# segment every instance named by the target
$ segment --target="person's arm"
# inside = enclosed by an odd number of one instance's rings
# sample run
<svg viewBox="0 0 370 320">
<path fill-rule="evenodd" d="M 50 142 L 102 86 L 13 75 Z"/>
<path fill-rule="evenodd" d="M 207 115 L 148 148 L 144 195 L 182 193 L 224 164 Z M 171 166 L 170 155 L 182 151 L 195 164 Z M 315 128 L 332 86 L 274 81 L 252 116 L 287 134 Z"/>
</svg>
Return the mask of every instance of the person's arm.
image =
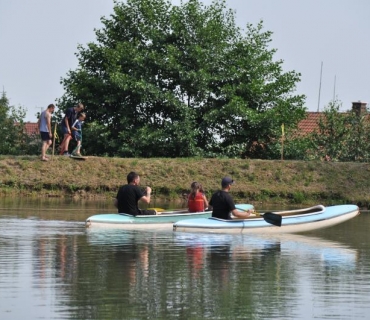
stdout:
<svg viewBox="0 0 370 320">
<path fill-rule="evenodd" d="M 71 117 L 71 113 L 69 109 L 68 109 L 65 115 L 64 119 L 65 125 L 68 130 L 69 133 L 71 133 L 71 129 L 69 123 L 69 118 Z"/>
<path fill-rule="evenodd" d="M 69 123 L 67 116 L 64 117 L 65 126 L 70 130 Z"/>
<path fill-rule="evenodd" d="M 38 129 L 40 133 L 41 119 L 41 113 L 37 123 L 38 125 Z"/>
<path fill-rule="evenodd" d="M 72 126 L 71 129 L 75 131 L 79 131 L 79 129 L 77 129 L 76 125 L 78 122 L 78 120 L 76 120 Z"/>
<path fill-rule="evenodd" d="M 148 185 L 146 188 L 146 193 L 142 198 L 141 196 L 140 201 L 144 202 L 148 204 L 149 204 L 151 199 L 151 194 L 152 190 Z"/>
<path fill-rule="evenodd" d="M 227 193 L 225 194 L 226 200 L 230 209 L 231 217 L 234 218 L 244 219 L 249 217 L 253 210 L 249 210 L 243 211 L 236 209 L 235 204 L 232 198 L 229 193 Z"/>
<path fill-rule="evenodd" d="M 208 208 L 209 206 L 209 204 L 205 194 L 203 194 L 204 206 L 204 208 Z"/>
<path fill-rule="evenodd" d="M 231 211 L 234 217 L 244 219 L 249 217 L 253 212 L 253 210 L 249 209 L 251 210 L 244 211 L 240 211 L 236 209 L 235 209 Z"/>
<path fill-rule="evenodd" d="M 48 112 L 46 112 L 45 115 L 46 120 L 49 134 L 50 137 L 52 137 L 51 119 L 51 114 Z"/>
</svg>

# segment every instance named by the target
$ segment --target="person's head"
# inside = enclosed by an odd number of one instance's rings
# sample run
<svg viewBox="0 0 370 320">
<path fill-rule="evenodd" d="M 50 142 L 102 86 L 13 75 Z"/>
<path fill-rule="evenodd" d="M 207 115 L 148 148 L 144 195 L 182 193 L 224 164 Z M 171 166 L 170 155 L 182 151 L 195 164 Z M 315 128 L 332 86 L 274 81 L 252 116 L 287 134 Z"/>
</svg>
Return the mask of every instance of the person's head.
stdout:
<svg viewBox="0 0 370 320">
<path fill-rule="evenodd" d="M 197 182 L 192 182 L 191 187 L 191 191 L 193 191 L 191 192 L 196 191 L 200 189 L 200 184 Z"/>
<path fill-rule="evenodd" d="M 84 109 L 84 105 L 82 103 L 78 103 L 75 107 L 76 111 L 78 112 L 82 112 Z"/>
<path fill-rule="evenodd" d="M 127 183 L 129 184 L 133 184 L 138 185 L 140 181 L 140 179 L 139 175 L 135 172 L 130 172 L 127 176 Z"/>
<path fill-rule="evenodd" d="M 51 113 L 53 113 L 55 109 L 55 105 L 53 104 L 49 104 L 47 108 L 47 110 Z"/>
<path fill-rule="evenodd" d="M 198 191 L 200 191 L 201 186 L 200 183 L 194 181 L 191 185 L 191 189 L 190 194 L 192 199 L 194 199 Z"/>
<path fill-rule="evenodd" d="M 86 119 L 86 114 L 82 112 L 78 115 L 78 119 L 81 121 L 82 121 Z"/>
<path fill-rule="evenodd" d="M 221 182 L 222 189 L 226 189 L 231 187 L 230 186 L 234 183 L 234 180 L 230 177 L 224 177 Z"/>
</svg>

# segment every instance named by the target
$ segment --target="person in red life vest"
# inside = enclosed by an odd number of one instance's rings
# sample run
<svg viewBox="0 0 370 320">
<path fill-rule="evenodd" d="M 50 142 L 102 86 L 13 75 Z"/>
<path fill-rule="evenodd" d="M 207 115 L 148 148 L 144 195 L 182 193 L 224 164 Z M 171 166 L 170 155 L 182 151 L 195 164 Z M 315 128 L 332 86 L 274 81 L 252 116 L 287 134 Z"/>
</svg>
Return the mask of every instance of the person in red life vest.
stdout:
<svg viewBox="0 0 370 320">
<path fill-rule="evenodd" d="M 208 201 L 204 192 L 203 188 L 201 184 L 197 182 L 193 182 L 191 185 L 191 191 L 188 197 L 188 208 L 189 212 L 201 212 L 205 211 L 208 207 Z"/>
</svg>

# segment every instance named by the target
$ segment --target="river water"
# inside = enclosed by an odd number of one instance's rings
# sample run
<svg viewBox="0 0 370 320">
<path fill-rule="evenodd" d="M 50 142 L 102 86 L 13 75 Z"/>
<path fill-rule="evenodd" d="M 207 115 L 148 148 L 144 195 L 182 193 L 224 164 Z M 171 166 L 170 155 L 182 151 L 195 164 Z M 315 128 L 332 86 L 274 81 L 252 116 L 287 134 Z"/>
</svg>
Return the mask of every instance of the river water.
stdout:
<svg viewBox="0 0 370 320">
<path fill-rule="evenodd" d="M 348 222 L 323 230 L 300 235 L 266 236 L 175 233 L 170 231 L 153 232 L 85 228 L 84 221 L 90 215 L 115 211 L 110 202 L 97 201 L 41 200 L 2 198 L 0 202 L 0 319 L 244 319 L 369 319 L 370 311 L 370 214 L 365 212 Z"/>
</svg>

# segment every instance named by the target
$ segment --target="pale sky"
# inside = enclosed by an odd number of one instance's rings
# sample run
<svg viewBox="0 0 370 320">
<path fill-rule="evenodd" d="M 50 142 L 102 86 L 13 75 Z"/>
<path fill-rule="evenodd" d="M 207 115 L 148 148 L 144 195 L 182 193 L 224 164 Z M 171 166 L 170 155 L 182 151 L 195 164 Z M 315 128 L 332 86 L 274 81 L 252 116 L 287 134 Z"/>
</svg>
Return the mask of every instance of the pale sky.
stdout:
<svg viewBox="0 0 370 320">
<path fill-rule="evenodd" d="M 350 109 L 353 101 L 360 101 L 370 102 L 370 45 L 369 41 L 370 27 L 370 0 L 227 0 L 227 6 L 236 11 L 236 23 L 244 30 L 247 23 L 257 24 L 260 20 L 264 20 L 264 30 L 273 31 L 271 47 L 278 49 L 274 60 L 282 59 L 284 71 L 294 70 L 301 73 L 301 81 L 297 86 L 297 94 L 307 95 L 306 105 L 310 111 L 321 110 L 335 97 L 343 103 L 342 111 Z M 101 28 L 100 16 L 108 17 L 113 11 L 113 0 L 0 0 L 0 79 L 1 91 L 5 90 L 11 105 L 24 107 L 27 111 L 26 121 L 36 121 L 36 113 L 44 109 L 64 94 L 59 80 L 65 77 L 68 71 L 76 69 L 78 60 L 75 56 L 78 44 L 85 45 L 96 40 L 94 28 Z M 212 0 L 203 0 L 204 5 L 210 4 Z M 320 85 L 321 64 L 323 64 L 321 86 Z M 173 4 L 178 5 L 181 0 L 172 0 Z"/>
</svg>

